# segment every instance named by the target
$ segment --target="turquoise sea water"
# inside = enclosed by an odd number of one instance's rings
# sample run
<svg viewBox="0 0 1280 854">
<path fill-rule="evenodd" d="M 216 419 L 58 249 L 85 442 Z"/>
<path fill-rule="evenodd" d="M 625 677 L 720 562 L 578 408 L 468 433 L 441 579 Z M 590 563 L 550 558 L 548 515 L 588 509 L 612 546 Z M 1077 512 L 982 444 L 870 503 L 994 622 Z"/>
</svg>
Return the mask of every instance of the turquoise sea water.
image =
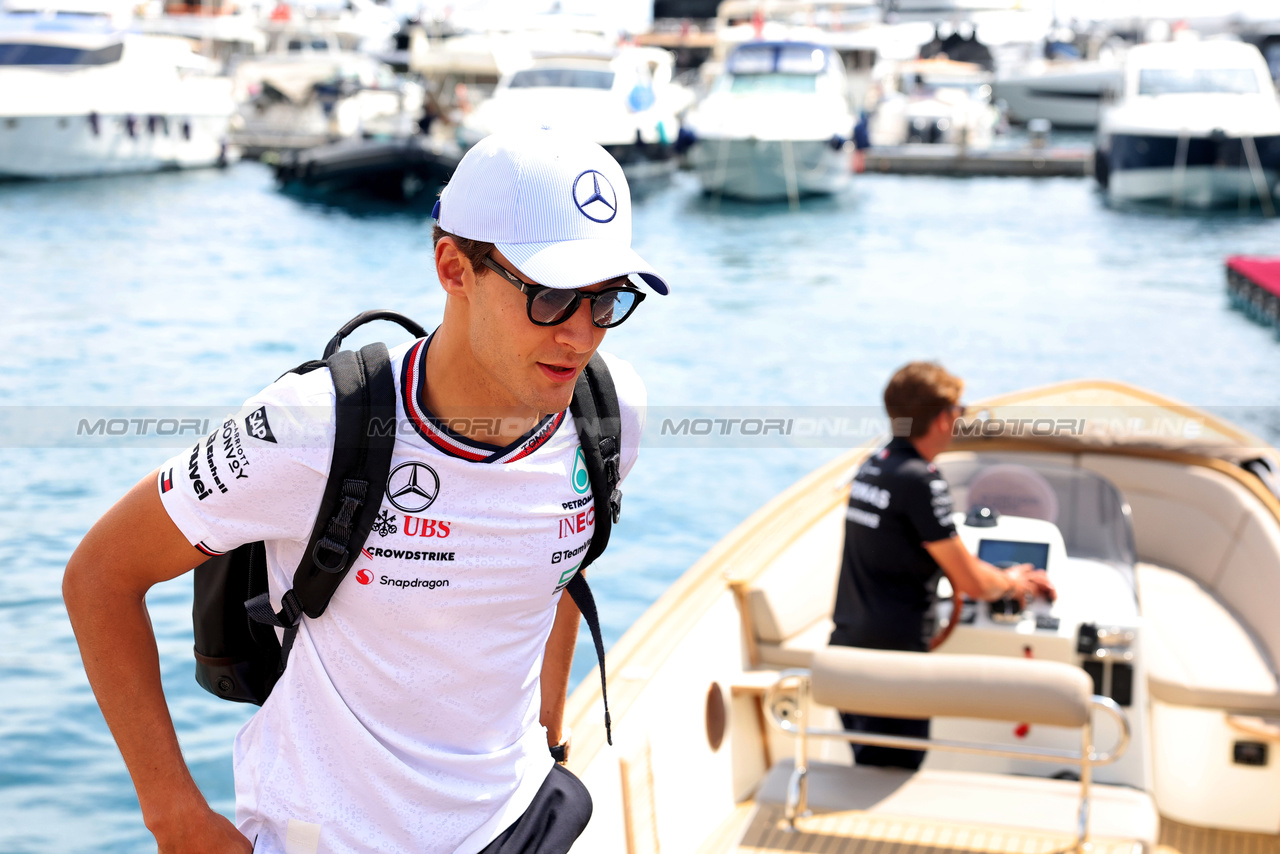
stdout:
<svg viewBox="0 0 1280 854">
<path fill-rule="evenodd" d="M 276 193 L 266 168 L 246 162 L 229 170 L 0 187 L 0 560 L 0 852 L 152 851 L 127 774 L 89 690 L 59 592 L 62 567 L 81 535 L 117 496 L 178 448 L 31 437 L 54 413 L 103 413 L 145 406 L 227 411 L 286 369 L 317 354 L 339 323 L 367 307 L 397 308 L 431 326 L 444 303 L 432 270 L 428 221 L 421 217 L 310 206 Z M 874 412 L 883 383 L 895 367 L 913 358 L 938 358 L 968 381 L 968 399 L 1081 376 L 1118 378 L 1237 417 L 1272 442 L 1280 442 L 1280 341 L 1225 306 L 1222 263 L 1225 254 L 1280 254 L 1280 224 L 1255 214 L 1188 215 L 1108 209 L 1088 181 L 860 176 L 846 197 L 806 202 L 798 211 L 708 201 L 684 175 L 635 209 L 636 246 L 674 283 L 670 298 L 649 297 L 633 320 L 609 334 L 604 347 L 634 363 L 647 384 L 655 414 L 695 407 L 865 407 Z M 592 577 L 610 644 L 699 555 L 764 501 L 842 447 L 777 448 L 652 442 L 627 483 L 623 522 Z M 213 804 L 232 811 L 230 740 L 251 710 L 209 698 L 191 679 L 190 582 L 179 578 L 150 594 L 167 693 L 188 760 Z M 593 677 L 594 654 L 584 642 L 575 665 L 575 680 Z"/>
</svg>

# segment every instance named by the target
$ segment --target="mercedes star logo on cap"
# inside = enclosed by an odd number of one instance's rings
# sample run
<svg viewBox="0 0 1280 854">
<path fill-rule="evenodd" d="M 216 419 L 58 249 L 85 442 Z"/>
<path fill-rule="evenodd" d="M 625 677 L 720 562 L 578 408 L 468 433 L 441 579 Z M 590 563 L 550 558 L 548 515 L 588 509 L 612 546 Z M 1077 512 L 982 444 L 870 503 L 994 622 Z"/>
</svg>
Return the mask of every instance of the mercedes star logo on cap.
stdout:
<svg viewBox="0 0 1280 854">
<path fill-rule="evenodd" d="M 405 462 L 393 469 L 388 478 L 386 489 L 387 499 L 397 508 L 408 513 L 416 513 L 426 509 L 434 502 L 439 491 L 439 477 L 430 466 L 417 462 Z"/>
<path fill-rule="evenodd" d="M 588 170 L 580 174 L 574 183 L 573 195 L 576 206 L 583 215 L 598 223 L 607 223 L 613 220 L 617 213 L 617 196 L 612 186 L 603 174 L 595 170 Z"/>
</svg>

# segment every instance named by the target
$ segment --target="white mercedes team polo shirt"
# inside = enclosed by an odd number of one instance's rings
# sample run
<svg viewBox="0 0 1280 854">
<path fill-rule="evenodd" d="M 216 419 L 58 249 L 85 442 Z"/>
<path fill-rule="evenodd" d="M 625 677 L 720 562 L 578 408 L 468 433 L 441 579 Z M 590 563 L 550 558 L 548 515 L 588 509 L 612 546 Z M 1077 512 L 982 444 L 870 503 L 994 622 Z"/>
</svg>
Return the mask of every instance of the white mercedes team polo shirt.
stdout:
<svg viewBox="0 0 1280 854">
<path fill-rule="evenodd" d="M 288 834 L 318 838 L 320 852 L 478 852 L 525 811 L 552 766 L 540 720 L 540 668 L 559 597 L 581 563 L 594 529 L 594 503 L 571 413 L 549 416 L 502 449 L 465 440 L 432 417 L 423 407 L 427 338 L 393 350 L 400 424 L 388 485 L 373 532 L 322 618 L 303 620 L 285 672 L 262 709 L 239 731 L 234 748 L 237 825 L 261 852 L 284 853 Z M 273 606 L 278 609 L 310 536 L 329 470 L 334 436 L 334 392 L 326 369 L 287 375 L 254 397 L 208 437 L 163 465 L 157 482 L 166 511 L 189 541 L 211 556 L 252 541 L 265 540 Z M 630 364 L 605 356 L 621 401 L 624 477 L 635 462 L 646 391 Z"/>
</svg>

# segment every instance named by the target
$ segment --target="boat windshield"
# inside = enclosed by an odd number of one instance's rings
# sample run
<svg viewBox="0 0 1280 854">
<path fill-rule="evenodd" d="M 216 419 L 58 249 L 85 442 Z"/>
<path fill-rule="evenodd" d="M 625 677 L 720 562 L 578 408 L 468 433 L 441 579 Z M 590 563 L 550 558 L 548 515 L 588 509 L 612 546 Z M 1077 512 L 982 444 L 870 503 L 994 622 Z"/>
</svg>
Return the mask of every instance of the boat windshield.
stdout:
<svg viewBox="0 0 1280 854">
<path fill-rule="evenodd" d="M 512 78 L 508 88 L 535 88 L 544 87 L 575 88 L 608 90 L 612 88 L 615 76 L 613 71 L 566 68 L 535 68 L 518 71 Z"/>
<path fill-rule="evenodd" d="M 96 49 L 88 49 L 59 45 L 20 43 L 0 43 L 0 66 L 85 66 L 104 65 L 120 61 L 123 51 L 123 43 L 117 43 Z"/>
<path fill-rule="evenodd" d="M 1096 560 L 1131 567 L 1137 559 L 1128 504 L 1111 481 L 1089 470 L 1015 454 L 984 454 L 973 458 L 948 460 L 940 457 L 939 464 L 952 487 L 958 510 L 966 512 L 979 503 L 1013 515 L 1028 515 L 1054 522 L 1062 533 L 1068 556 Z"/>
<path fill-rule="evenodd" d="M 729 90 L 734 93 L 812 93 L 816 91 L 816 76 L 801 74 L 752 74 L 733 77 Z"/>
<path fill-rule="evenodd" d="M 799 43 L 762 43 L 741 46 L 730 55 L 726 70 L 734 76 L 779 74 L 792 75 L 818 75 L 827 68 L 827 52 L 820 45 Z"/>
<path fill-rule="evenodd" d="M 1257 76 L 1252 69 L 1214 68 L 1193 68 L 1189 69 L 1140 69 L 1139 75 L 1138 95 L 1149 95 L 1218 93 L 1233 94 L 1256 94 L 1260 91 Z"/>
</svg>

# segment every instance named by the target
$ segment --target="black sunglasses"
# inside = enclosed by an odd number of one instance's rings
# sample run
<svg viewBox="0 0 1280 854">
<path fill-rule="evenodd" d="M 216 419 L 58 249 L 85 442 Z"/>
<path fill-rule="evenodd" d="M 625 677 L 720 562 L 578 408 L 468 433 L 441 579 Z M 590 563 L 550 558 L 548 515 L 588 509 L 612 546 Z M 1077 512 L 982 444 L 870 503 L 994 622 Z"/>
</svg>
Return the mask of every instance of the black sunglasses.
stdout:
<svg viewBox="0 0 1280 854">
<path fill-rule="evenodd" d="M 523 281 L 487 256 L 480 258 L 482 264 L 510 283 L 527 296 L 527 314 L 532 323 L 542 326 L 553 326 L 564 322 L 575 313 L 584 298 L 590 300 L 592 324 L 599 328 L 609 328 L 617 326 L 627 319 L 645 297 L 639 290 L 625 286 L 608 287 L 596 292 L 585 292 L 574 289 L 558 289 Z"/>
</svg>

